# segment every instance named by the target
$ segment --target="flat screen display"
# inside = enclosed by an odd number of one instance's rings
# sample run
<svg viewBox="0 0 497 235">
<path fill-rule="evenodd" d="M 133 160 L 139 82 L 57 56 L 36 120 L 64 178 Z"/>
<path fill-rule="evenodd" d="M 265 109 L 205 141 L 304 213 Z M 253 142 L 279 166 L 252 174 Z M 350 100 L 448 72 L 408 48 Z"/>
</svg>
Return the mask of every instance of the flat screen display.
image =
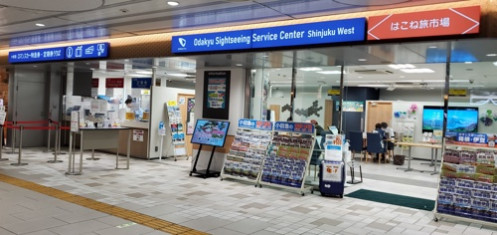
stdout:
<svg viewBox="0 0 497 235">
<path fill-rule="evenodd" d="M 198 144 L 208 145 L 218 147 L 223 147 L 225 143 L 226 136 L 229 128 L 229 121 L 208 120 L 204 119 L 198 119 L 196 124 L 192 138 L 191 143 Z"/>
<path fill-rule="evenodd" d="M 478 131 L 478 107 L 448 107 L 447 128 L 447 132 L 461 132 L 465 133 L 476 132 Z M 437 106 L 424 106 L 423 113 L 423 132 L 431 132 L 434 130 L 443 130 L 443 107 Z"/>
</svg>

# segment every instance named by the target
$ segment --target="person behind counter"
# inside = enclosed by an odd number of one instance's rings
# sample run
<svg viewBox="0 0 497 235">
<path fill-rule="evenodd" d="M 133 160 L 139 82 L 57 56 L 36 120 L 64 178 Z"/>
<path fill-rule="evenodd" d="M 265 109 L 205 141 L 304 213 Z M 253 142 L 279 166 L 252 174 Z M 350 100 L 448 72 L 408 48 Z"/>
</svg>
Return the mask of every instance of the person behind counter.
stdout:
<svg viewBox="0 0 497 235">
<path fill-rule="evenodd" d="M 135 113 L 135 118 L 136 120 L 140 120 L 141 119 L 143 115 L 143 111 L 136 102 L 137 101 L 131 98 L 133 97 L 129 96 L 128 97 L 125 101 L 126 106 L 133 112 Z"/>
<path fill-rule="evenodd" d="M 329 134 L 331 134 L 331 132 L 327 131 L 322 127 L 319 125 L 317 121 L 313 119 L 313 120 L 310 121 L 314 126 L 316 130 L 316 134 L 317 136 L 321 136 L 321 142 L 319 143 L 322 150 L 323 148 L 324 150 L 324 143 L 326 139 L 326 135 Z"/>
</svg>

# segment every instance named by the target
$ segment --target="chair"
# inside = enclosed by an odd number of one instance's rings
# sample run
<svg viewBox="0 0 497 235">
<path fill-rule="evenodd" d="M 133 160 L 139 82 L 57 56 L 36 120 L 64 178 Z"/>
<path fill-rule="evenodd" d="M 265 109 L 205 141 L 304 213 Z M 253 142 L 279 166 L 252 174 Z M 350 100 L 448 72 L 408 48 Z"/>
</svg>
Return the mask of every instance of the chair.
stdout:
<svg viewBox="0 0 497 235">
<path fill-rule="evenodd" d="M 314 167 L 314 180 L 316 179 L 317 175 L 317 167 L 320 165 L 322 160 L 321 157 L 322 152 L 323 152 L 319 144 L 318 145 L 318 140 L 316 140 L 314 146 L 309 165 L 309 169 L 312 164 Z M 310 169 L 308 172 L 309 172 L 310 175 Z"/>
<path fill-rule="evenodd" d="M 356 158 L 355 157 L 355 153 L 361 153 L 362 156 L 363 153 L 365 149 L 366 151 L 366 148 L 364 146 L 363 136 L 362 132 L 351 132 L 353 131 L 349 132 L 350 150 L 352 153 L 352 159 Z M 366 159 L 367 162 L 367 154 L 364 153 L 364 156 Z M 363 158 L 361 155 L 361 160 L 361 162 Z"/>
<path fill-rule="evenodd" d="M 385 154 L 385 149 L 382 143 L 383 141 L 383 139 L 381 138 L 379 133 L 367 133 L 367 152 L 370 153 L 374 154 L 375 153 L 379 155 L 380 154 Z M 380 162 L 380 155 L 378 158 L 378 162 Z"/>
</svg>

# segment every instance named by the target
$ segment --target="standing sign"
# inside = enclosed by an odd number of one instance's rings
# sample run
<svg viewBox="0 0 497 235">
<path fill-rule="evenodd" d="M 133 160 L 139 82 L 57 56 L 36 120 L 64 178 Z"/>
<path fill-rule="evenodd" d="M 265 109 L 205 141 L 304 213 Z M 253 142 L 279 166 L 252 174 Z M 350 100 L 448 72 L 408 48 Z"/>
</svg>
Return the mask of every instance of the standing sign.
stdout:
<svg viewBox="0 0 497 235">
<path fill-rule="evenodd" d="M 326 135 L 325 148 L 325 160 L 336 161 L 342 161 L 343 155 L 343 139 L 342 135 L 328 135 L 330 134 Z"/>
<path fill-rule="evenodd" d="M 479 32 L 480 18 L 480 6 L 471 6 L 473 7 L 456 8 L 419 12 L 386 15 L 369 17 L 368 24 L 368 40 L 382 40 L 389 39 L 410 38 L 434 36 L 460 35 L 469 34 L 474 34 Z"/>
<path fill-rule="evenodd" d="M 204 76 L 204 93 L 203 116 L 204 118 L 223 119 L 229 119 L 229 106 L 230 84 L 230 79 L 231 71 L 205 71 Z"/>
<path fill-rule="evenodd" d="M 71 114 L 71 118 L 70 131 L 73 132 L 79 132 L 79 112 L 77 111 L 72 111 Z"/>
</svg>

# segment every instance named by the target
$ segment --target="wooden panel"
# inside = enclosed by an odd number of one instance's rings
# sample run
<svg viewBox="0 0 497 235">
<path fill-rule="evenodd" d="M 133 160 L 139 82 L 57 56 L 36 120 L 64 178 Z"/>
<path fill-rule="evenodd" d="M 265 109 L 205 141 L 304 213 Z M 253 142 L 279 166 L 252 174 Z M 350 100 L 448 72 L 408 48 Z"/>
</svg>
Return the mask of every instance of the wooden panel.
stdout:
<svg viewBox="0 0 497 235">
<path fill-rule="evenodd" d="M 333 100 L 325 100 L 325 109 L 324 124 L 324 128 L 327 129 L 328 129 L 328 127 L 332 125 L 333 109 Z"/>
<path fill-rule="evenodd" d="M 135 129 L 137 130 L 142 130 L 144 131 L 143 142 L 133 141 L 131 138 L 130 156 L 134 157 L 147 159 L 148 157 L 147 151 L 149 138 L 148 140 L 148 130 L 146 129 Z M 126 155 L 127 151 L 128 131 L 120 131 L 119 138 L 119 154 Z M 131 133 L 132 136 L 132 131 Z"/>
<path fill-rule="evenodd" d="M 185 134 L 186 152 L 188 156 L 192 156 L 193 148 L 191 142 L 192 135 L 186 135 L 187 125 L 187 119 L 188 99 L 191 98 L 195 98 L 195 96 L 194 95 L 186 94 L 178 94 L 177 100 L 181 115 L 181 122 L 183 126 L 183 130 Z M 180 102 L 181 99 L 183 99 L 183 103 Z"/>
<path fill-rule="evenodd" d="M 370 101 L 372 102 L 368 102 L 367 109 L 367 132 L 372 132 L 375 128 L 375 124 L 383 122 L 387 122 L 390 127 L 392 116 L 392 103 L 390 102 L 378 102 Z"/>
<path fill-rule="evenodd" d="M 216 152 L 224 153 L 228 153 L 230 149 L 231 145 L 234 140 L 234 136 L 230 135 L 228 135 L 226 139 L 226 140 L 225 144 L 223 148 L 216 147 Z M 212 147 L 208 146 L 203 146 L 202 149 L 202 151 L 211 151 L 212 149 Z M 199 145 L 197 144 L 193 144 L 193 149 L 198 149 L 199 147 Z"/>
<path fill-rule="evenodd" d="M 280 121 L 280 114 L 281 106 L 279 105 L 270 105 L 270 110 L 274 111 L 275 118 L 274 120 L 276 121 Z"/>
</svg>

